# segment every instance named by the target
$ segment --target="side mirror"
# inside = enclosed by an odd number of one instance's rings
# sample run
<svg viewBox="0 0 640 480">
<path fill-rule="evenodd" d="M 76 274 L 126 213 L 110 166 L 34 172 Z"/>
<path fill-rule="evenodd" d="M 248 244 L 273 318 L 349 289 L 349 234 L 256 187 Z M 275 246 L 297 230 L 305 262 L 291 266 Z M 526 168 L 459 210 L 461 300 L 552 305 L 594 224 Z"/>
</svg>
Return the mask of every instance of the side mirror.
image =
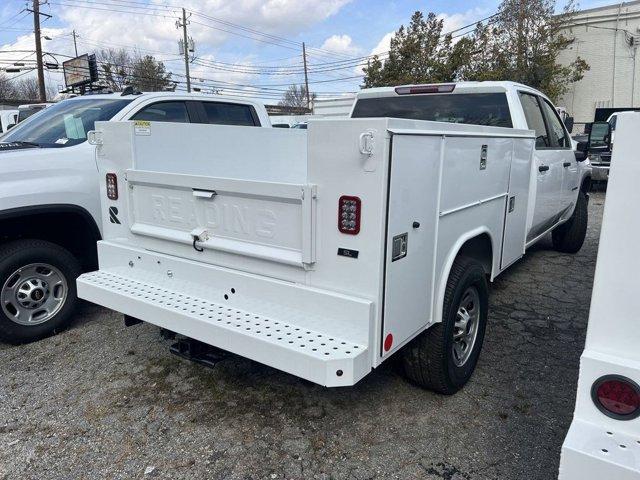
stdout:
<svg viewBox="0 0 640 480">
<path fill-rule="evenodd" d="M 570 134 L 572 133 L 574 125 L 574 117 L 569 116 L 565 118 L 564 121 L 565 126 Z"/>
<path fill-rule="evenodd" d="M 610 144 L 611 138 L 611 125 L 607 122 L 600 121 L 593 123 L 589 135 L 588 149 L 592 149 L 609 150 L 611 146 Z"/>
<path fill-rule="evenodd" d="M 588 156 L 588 152 L 589 146 L 588 142 L 578 142 L 576 147 L 575 154 L 576 161 L 581 162 L 586 160 Z"/>
<path fill-rule="evenodd" d="M 12 124 L 7 125 L 6 129 L 7 131 L 15 126 L 15 123 L 10 123 Z"/>
</svg>

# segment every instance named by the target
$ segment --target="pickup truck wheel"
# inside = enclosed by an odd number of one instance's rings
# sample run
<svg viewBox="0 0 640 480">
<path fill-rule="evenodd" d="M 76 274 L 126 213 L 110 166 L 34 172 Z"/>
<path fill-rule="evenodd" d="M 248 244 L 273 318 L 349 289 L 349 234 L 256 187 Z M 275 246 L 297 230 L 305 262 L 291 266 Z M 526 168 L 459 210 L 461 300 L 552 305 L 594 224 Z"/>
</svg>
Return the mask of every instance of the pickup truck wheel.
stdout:
<svg viewBox="0 0 640 480">
<path fill-rule="evenodd" d="M 404 372 L 410 380 L 423 387 L 447 395 L 453 394 L 465 385 L 472 375 L 479 357 L 485 333 L 488 310 L 488 287 L 484 270 L 481 264 L 475 260 L 465 257 L 458 257 L 453 264 L 447 283 L 444 300 L 442 322 L 431 327 L 411 342 L 403 351 Z"/>
<path fill-rule="evenodd" d="M 0 340 L 15 344 L 31 342 L 60 331 L 70 323 L 77 300 L 75 280 L 82 270 L 77 259 L 65 249 L 52 243 L 40 240 L 18 240 L 6 244 L 0 247 Z"/>
<path fill-rule="evenodd" d="M 568 221 L 554 229 L 552 233 L 552 239 L 554 248 L 559 251 L 565 253 L 577 253 L 581 248 L 584 242 L 586 235 L 588 220 L 588 204 L 586 194 L 581 190 L 578 194 L 575 208 L 571 217 Z"/>
</svg>

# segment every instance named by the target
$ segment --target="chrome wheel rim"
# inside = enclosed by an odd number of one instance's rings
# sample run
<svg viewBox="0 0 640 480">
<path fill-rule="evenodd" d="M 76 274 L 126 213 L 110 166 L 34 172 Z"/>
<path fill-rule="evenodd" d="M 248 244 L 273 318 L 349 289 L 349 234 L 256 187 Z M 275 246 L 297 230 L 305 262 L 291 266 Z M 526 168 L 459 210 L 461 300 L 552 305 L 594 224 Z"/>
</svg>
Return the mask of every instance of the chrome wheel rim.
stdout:
<svg viewBox="0 0 640 480">
<path fill-rule="evenodd" d="M 59 312 L 65 304 L 68 294 L 68 286 L 64 275 L 56 268 L 51 265 L 43 263 L 35 263 L 21 267 L 11 274 L 4 283 L 0 292 L 0 301 L 4 314 L 12 321 L 18 324 L 32 326 L 47 322 Z"/>
<path fill-rule="evenodd" d="M 465 290 L 462 296 L 456 313 L 456 317 L 453 330 L 453 335 L 452 354 L 455 365 L 459 367 L 463 367 L 470 357 L 477 337 L 480 315 L 480 297 L 476 288 L 472 286 Z"/>
</svg>

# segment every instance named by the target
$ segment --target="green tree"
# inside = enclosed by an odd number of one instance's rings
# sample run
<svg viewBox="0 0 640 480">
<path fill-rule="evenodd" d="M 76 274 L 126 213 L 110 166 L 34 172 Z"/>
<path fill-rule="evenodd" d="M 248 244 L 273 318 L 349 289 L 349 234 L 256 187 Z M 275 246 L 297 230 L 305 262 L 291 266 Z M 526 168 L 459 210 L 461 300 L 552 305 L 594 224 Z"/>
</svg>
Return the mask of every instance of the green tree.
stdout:
<svg viewBox="0 0 640 480">
<path fill-rule="evenodd" d="M 364 87 L 384 86 L 413 83 L 428 83 L 467 80 L 508 80 L 520 82 L 541 90 L 554 100 L 567 91 L 570 84 L 580 80 L 589 66 L 584 60 L 579 57 L 569 65 L 560 65 L 556 61 L 559 52 L 567 48 L 574 40 L 565 34 L 565 27 L 576 10 L 572 0 L 566 5 L 561 14 L 555 14 L 555 0 L 503 0 L 496 15 L 486 23 L 479 23 L 472 33 L 454 42 L 450 34 L 443 33 L 443 22 L 430 12 L 426 18 L 419 12 L 415 12 L 408 27 L 401 26 L 392 40 L 388 57 L 384 62 L 377 56 L 372 58 L 363 70 L 365 74 Z"/>
<path fill-rule="evenodd" d="M 413 14 L 409 27 L 401 26 L 391 40 L 388 58 L 383 62 L 377 55 L 370 60 L 363 70 L 365 74 L 364 87 L 371 87 L 397 84 L 438 82 L 451 80 L 451 65 L 450 58 L 452 50 L 452 40 L 451 35 L 443 34 L 443 20 L 437 18 L 434 13 L 429 13 L 426 18 L 418 11 Z"/>
<path fill-rule="evenodd" d="M 164 91 L 172 87 L 171 74 L 167 72 L 163 62 L 155 60 L 153 56 L 147 55 L 135 60 L 132 67 L 131 80 L 131 85 L 138 90 L 143 91 Z"/>
<path fill-rule="evenodd" d="M 494 55 L 490 64 L 493 78 L 502 77 L 506 79 L 520 82 L 541 90 L 554 100 L 566 92 L 570 84 L 583 78 L 584 72 L 589 69 L 589 65 L 579 57 L 568 65 L 558 64 L 556 60 L 559 53 L 571 45 L 575 39 L 566 35 L 566 26 L 571 20 L 576 11 L 575 2 L 571 0 L 565 6 L 560 14 L 556 14 L 556 4 L 554 0 L 502 0 L 494 26 L 487 38 L 487 43 Z"/>
</svg>

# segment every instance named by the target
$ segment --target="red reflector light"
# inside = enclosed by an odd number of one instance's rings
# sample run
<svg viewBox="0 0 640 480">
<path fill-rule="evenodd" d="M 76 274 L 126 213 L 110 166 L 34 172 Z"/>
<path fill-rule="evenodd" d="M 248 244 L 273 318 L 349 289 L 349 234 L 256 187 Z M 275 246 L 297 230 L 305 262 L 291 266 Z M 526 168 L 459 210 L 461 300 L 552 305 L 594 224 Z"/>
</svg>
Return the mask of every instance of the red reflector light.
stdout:
<svg viewBox="0 0 640 480">
<path fill-rule="evenodd" d="M 453 92 L 455 88 L 455 84 L 441 84 L 437 85 L 425 85 L 405 87 L 396 87 L 395 91 L 398 95 L 417 94 L 442 93 L 449 93 Z"/>
<path fill-rule="evenodd" d="M 360 229 L 361 207 L 361 202 L 360 198 L 353 196 L 341 196 L 339 200 L 338 213 L 338 228 L 341 233 L 355 235 L 359 233 Z"/>
<path fill-rule="evenodd" d="M 117 178 L 116 174 L 112 173 L 106 173 L 106 181 L 107 197 L 111 200 L 118 200 L 118 191 Z"/>
<path fill-rule="evenodd" d="M 620 420 L 628 420 L 636 418 L 640 415 L 640 387 L 634 382 L 626 377 L 615 375 L 608 375 L 598 379 L 593 385 L 591 393 L 592 399 L 599 410 L 606 415 L 612 418 Z"/>
</svg>

